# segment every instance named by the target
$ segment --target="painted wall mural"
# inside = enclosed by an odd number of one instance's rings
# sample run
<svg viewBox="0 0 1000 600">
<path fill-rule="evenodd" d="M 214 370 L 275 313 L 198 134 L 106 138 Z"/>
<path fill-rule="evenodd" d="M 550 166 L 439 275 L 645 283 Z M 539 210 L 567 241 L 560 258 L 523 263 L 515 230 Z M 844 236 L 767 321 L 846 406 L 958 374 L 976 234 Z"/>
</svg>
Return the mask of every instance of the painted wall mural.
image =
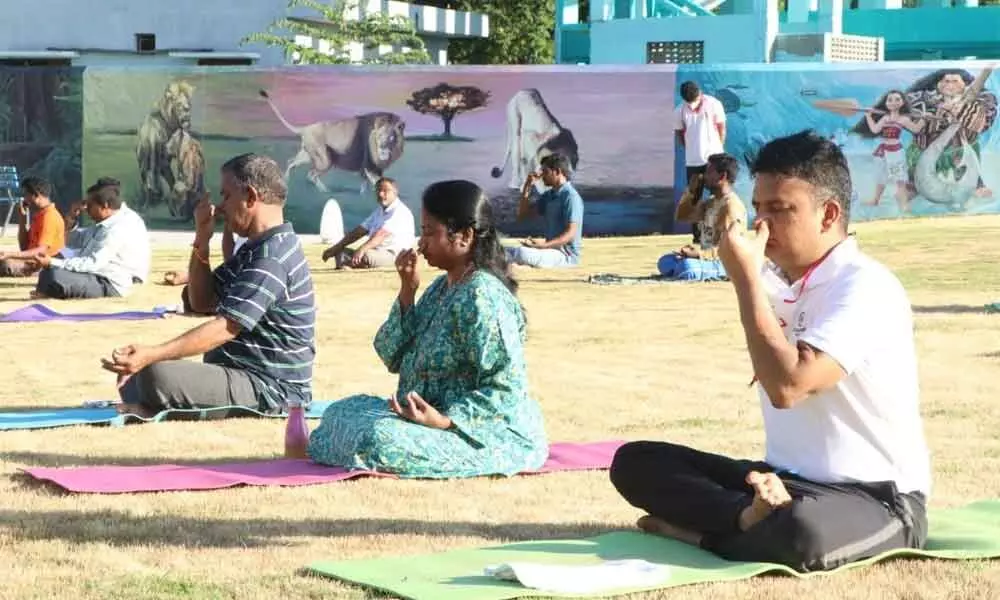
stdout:
<svg viewBox="0 0 1000 600">
<path fill-rule="evenodd" d="M 586 203 L 584 232 L 588 235 L 628 235 L 661 232 L 671 222 L 673 171 L 671 110 L 676 79 L 671 68 L 594 68 L 564 67 L 456 68 L 328 69 L 136 71 L 88 68 L 85 77 L 84 181 L 110 174 L 122 180 L 126 197 L 152 228 L 189 229 L 193 204 L 204 189 L 218 190 L 218 168 L 225 159 L 248 150 L 270 154 L 283 165 L 291 192 L 287 214 L 301 233 L 316 233 L 325 200 L 338 199 L 348 229 L 362 220 L 374 206 L 373 184 L 383 174 L 398 180 L 402 198 L 418 215 L 420 193 L 433 180 L 467 178 L 483 186 L 494 200 L 504 231 L 512 235 L 540 234 L 541 222 L 515 224 L 516 200 L 524 178 L 543 155 L 559 151 L 570 158 L 575 170 L 572 176 Z"/>
<path fill-rule="evenodd" d="M 31 175 L 46 177 L 56 187 L 55 200 L 63 210 L 77 198 L 81 187 L 81 145 L 83 122 L 83 68 L 57 68 L 37 69 L 1 67 L 0 72 L 0 166 L 15 166 L 21 178 Z"/>
<path fill-rule="evenodd" d="M 859 221 L 906 216 L 1000 213 L 1000 127 L 997 123 L 1000 74 L 994 73 L 992 64 L 979 62 L 884 63 L 876 66 L 840 65 L 773 65 L 721 70 L 680 67 L 677 76 L 678 85 L 687 80 L 697 81 L 709 94 L 716 90 L 739 90 L 742 100 L 738 109 L 729 113 L 726 151 L 749 163 L 756 151 L 772 138 L 810 128 L 839 142 L 850 163 L 855 197 L 852 204 L 852 220 Z M 753 184 L 744 172 L 736 189 L 749 204 Z M 677 185 L 683 186 L 683 173 L 679 173 Z"/>
</svg>

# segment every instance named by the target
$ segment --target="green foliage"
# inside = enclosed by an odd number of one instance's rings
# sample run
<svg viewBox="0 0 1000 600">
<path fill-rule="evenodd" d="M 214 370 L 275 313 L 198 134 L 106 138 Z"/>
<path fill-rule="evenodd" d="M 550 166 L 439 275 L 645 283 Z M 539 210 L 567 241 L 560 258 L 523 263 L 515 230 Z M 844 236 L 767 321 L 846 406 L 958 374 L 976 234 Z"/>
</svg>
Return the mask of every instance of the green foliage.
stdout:
<svg viewBox="0 0 1000 600">
<path fill-rule="evenodd" d="M 381 13 L 366 15 L 360 19 L 349 18 L 347 12 L 358 8 L 344 0 L 326 3 L 315 0 L 289 0 L 288 9 L 300 7 L 314 11 L 316 16 L 307 21 L 284 17 L 271 24 L 265 32 L 250 34 L 241 40 L 241 45 L 256 43 L 282 48 L 286 56 L 297 64 L 308 65 L 341 64 L 424 64 L 431 62 L 423 41 L 418 35 L 411 20 L 400 15 L 391 16 Z M 352 42 L 362 44 L 367 50 L 383 46 L 400 48 L 373 58 L 367 58 L 360 61 L 352 60 L 348 47 Z M 310 36 L 316 45 L 321 41 L 328 43 L 331 49 L 330 53 L 321 52 L 314 47 L 303 47 L 296 44 L 294 39 L 296 35 Z"/>
<path fill-rule="evenodd" d="M 448 53 L 450 62 L 457 64 L 551 64 L 554 60 L 555 0 L 505 0 L 501 2 L 484 3 L 476 0 L 419 0 L 420 4 L 444 8 L 484 13 L 489 16 L 489 38 L 455 39 L 450 41 Z"/>
</svg>

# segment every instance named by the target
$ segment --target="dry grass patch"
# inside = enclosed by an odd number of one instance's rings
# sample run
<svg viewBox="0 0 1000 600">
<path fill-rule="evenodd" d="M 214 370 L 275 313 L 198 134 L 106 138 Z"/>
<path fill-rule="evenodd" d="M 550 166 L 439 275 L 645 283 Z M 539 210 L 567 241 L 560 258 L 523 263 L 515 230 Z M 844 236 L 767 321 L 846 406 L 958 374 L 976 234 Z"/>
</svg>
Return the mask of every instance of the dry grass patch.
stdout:
<svg viewBox="0 0 1000 600">
<path fill-rule="evenodd" d="M 63 495 L 11 476 L 22 466 L 222 460 L 275 457 L 283 450 L 281 421 L 240 420 L 214 423 L 171 423 L 118 429 L 82 427 L 0 434 L 0 575 L 4 598 L 180 598 L 371 597 L 358 588 L 296 573 L 311 560 L 427 552 L 532 539 L 586 536 L 632 525 L 638 513 L 615 495 L 605 473 L 564 473 L 540 477 L 442 482 L 364 480 L 301 488 L 242 488 L 222 491 L 119 496 Z M 729 284 L 597 286 L 584 283 L 588 273 L 647 274 L 663 251 L 680 243 L 681 237 L 586 240 L 586 265 L 562 272 L 521 271 L 530 331 L 528 357 L 533 393 L 543 403 L 551 440 L 666 439 L 735 455 L 757 455 L 762 450 L 762 430 L 755 394 L 747 388 L 750 370 Z M 916 308 L 924 412 L 936 470 L 933 506 L 954 506 L 979 498 L 1000 497 L 1000 455 L 997 363 L 1000 356 L 1000 317 L 980 314 L 983 303 L 1000 299 L 1000 216 L 865 224 L 856 227 L 862 247 L 898 270 Z M 108 323 L 54 323 L 0 325 L 4 338 L 2 408 L 69 405 L 113 395 L 112 377 L 100 370 L 99 358 L 121 343 L 153 343 L 186 330 L 198 321 L 180 317 L 159 321 Z M 388 393 L 395 385 L 373 352 L 370 339 L 385 316 L 396 289 L 395 273 L 333 273 L 321 264 L 319 246 L 309 246 L 320 302 L 316 397 L 331 399 L 358 392 Z M 820 580 L 764 579 L 636 596 L 641 598 L 796 599 L 803 597 L 894 598 L 996 598 L 1000 592 L 1000 563 L 905 561 Z M 115 310 L 176 302 L 178 289 L 146 284 L 127 300 L 50 304 L 60 311 Z M 29 282 L 0 280 L 0 313 L 26 304 Z M 158 250 L 154 277 L 185 263 L 185 248 Z"/>
</svg>

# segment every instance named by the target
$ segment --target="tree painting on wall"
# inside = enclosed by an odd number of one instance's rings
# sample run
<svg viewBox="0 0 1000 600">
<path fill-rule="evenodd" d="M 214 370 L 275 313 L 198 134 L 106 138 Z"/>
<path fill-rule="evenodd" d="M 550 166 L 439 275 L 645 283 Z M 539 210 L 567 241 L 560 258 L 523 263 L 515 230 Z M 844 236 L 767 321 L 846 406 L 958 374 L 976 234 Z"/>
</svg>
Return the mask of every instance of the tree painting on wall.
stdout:
<svg viewBox="0 0 1000 600">
<path fill-rule="evenodd" d="M 431 114 L 439 116 L 443 123 L 443 133 L 433 139 L 471 141 L 471 139 L 454 136 L 452 130 L 452 123 L 455 117 L 459 114 L 482 108 L 488 105 L 491 93 L 474 86 L 455 86 L 442 82 L 435 86 L 414 91 L 406 103 L 412 110 L 422 114 Z"/>
</svg>

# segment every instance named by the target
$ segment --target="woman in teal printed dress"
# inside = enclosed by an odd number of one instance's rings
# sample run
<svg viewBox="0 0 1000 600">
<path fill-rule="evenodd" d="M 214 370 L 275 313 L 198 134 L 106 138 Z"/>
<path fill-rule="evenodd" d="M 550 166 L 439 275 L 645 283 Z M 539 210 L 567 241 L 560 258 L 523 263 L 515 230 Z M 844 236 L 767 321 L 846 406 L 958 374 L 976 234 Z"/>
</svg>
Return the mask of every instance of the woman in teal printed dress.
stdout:
<svg viewBox="0 0 1000 600">
<path fill-rule="evenodd" d="M 330 405 L 310 437 L 308 452 L 313 461 L 329 465 L 386 472 L 412 478 L 450 478 L 513 474 L 539 468 L 547 458 L 548 447 L 540 406 L 529 395 L 524 355 L 525 319 L 492 218 L 488 197 L 474 183 L 459 180 L 434 183 L 423 194 L 422 230 L 418 248 L 428 264 L 444 271 L 415 303 L 418 288 L 417 251 L 403 251 L 395 262 L 402 286 L 387 319 L 375 336 L 374 348 L 391 373 L 399 373 L 397 392 L 388 399 L 367 395 L 353 396 Z"/>
</svg>

